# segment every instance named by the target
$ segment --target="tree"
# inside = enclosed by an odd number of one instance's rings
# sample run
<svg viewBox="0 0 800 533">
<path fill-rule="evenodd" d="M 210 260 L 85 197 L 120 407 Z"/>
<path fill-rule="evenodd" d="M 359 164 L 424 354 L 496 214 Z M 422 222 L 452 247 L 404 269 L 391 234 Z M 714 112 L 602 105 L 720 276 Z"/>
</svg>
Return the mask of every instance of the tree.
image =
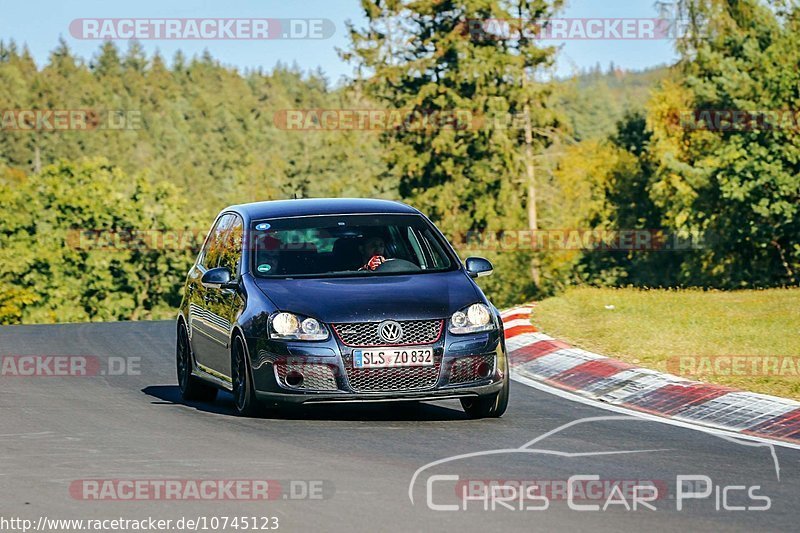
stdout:
<svg viewBox="0 0 800 533">
<path fill-rule="evenodd" d="M 796 68 L 800 61 L 800 9 L 796 4 L 777 2 L 771 8 L 755 0 L 687 0 L 682 3 L 684 18 L 690 22 L 688 33 L 678 42 L 682 58 L 678 67 L 680 80 L 665 86 L 652 102 L 648 123 L 653 132 L 651 159 L 660 162 L 651 197 L 665 214 L 665 223 L 682 233 L 697 232 L 707 235 L 704 251 L 688 257 L 684 267 L 684 279 L 691 283 L 733 288 L 737 287 L 797 284 L 800 279 L 800 132 L 795 110 L 800 106 L 800 71 Z M 764 122 L 741 120 L 733 127 L 719 127 L 716 119 L 731 111 L 742 111 Z M 694 121 L 704 113 L 710 120 Z"/>
<path fill-rule="evenodd" d="M 167 183 L 152 184 L 144 174 L 129 176 L 102 158 L 75 163 L 63 162 L 45 167 L 41 174 L 30 176 L 23 187 L 0 186 L 0 287 L 11 302 L 2 305 L 6 320 L 30 322 L 53 322 L 130 319 L 169 316 L 171 308 L 179 304 L 179 288 L 193 258 L 193 251 L 187 247 L 162 244 L 164 231 L 186 229 L 186 203 L 175 187 Z M 20 303 L 26 306 L 20 312 Z"/>
<path fill-rule="evenodd" d="M 530 22 L 547 18 L 561 2 L 527 1 L 422 0 L 413 2 L 361 0 L 368 23 L 365 29 L 350 27 L 351 49 L 342 55 L 357 64 L 360 71 L 371 73 L 355 83 L 382 105 L 410 117 L 410 125 L 387 131 L 382 138 L 386 148 L 387 175 L 399 181 L 400 196 L 430 215 L 450 239 L 459 242 L 467 232 L 514 231 L 526 226 L 525 188 L 518 185 L 519 176 L 527 183 L 533 178 L 526 174 L 526 163 L 547 144 L 547 139 L 533 138 L 508 117 L 522 117 L 531 128 L 547 128 L 555 125 L 554 113 L 546 106 L 549 86 L 534 79 L 535 72 L 552 64 L 553 49 L 539 47 L 525 31 L 500 38 L 485 24 L 491 19 L 522 20 Z M 504 287 L 505 293 L 495 300 L 500 304 L 507 302 L 512 290 L 517 301 L 534 288 L 524 266 L 530 261 L 531 253 L 509 253 L 494 256 L 503 266 L 486 287 L 491 291 Z M 470 118 L 467 124 L 422 126 L 425 117 L 452 116 L 457 113 Z"/>
<path fill-rule="evenodd" d="M 3 320 L 33 322 L 61 320 L 106 320 L 160 316 L 175 301 L 185 270 L 176 255 L 130 249 L 117 253 L 75 249 L 68 244 L 64 220 L 51 220 L 65 208 L 75 217 L 74 227 L 115 231 L 205 229 L 214 215 L 227 205 L 300 196 L 373 196 L 398 198 L 396 182 L 380 178 L 384 167 L 376 134 L 363 132 L 287 131 L 276 126 L 272 117 L 281 110 L 366 107 L 349 88 L 331 89 L 323 76 L 286 68 L 244 74 L 221 65 L 208 54 L 190 61 L 177 54 L 170 69 L 157 53 L 148 59 L 135 45 L 122 57 L 114 44 L 104 43 L 89 64 L 71 53 L 63 41 L 39 70 L 26 50 L 11 44 L 0 45 L 0 110 L 78 109 L 99 111 L 99 128 L 82 131 L 2 131 L 0 142 L 0 216 L 5 217 L 0 234 L 0 256 L 8 260 L 0 267 L 0 282 L 9 284 L 2 294 Z M 165 213 L 152 213 L 164 200 L 168 206 L 176 196 L 191 199 L 191 209 L 183 209 L 187 219 L 172 219 Z M 117 110 L 140 117 L 136 129 L 108 126 L 109 114 Z M 20 212 L 53 226 L 52 232 L 27 224 Z M 68 194 L 71 187 L 73 194 L 95 199 L 76 210 Z M 28 294 L 10 288 L 29 289 L 38 300 L 28 304 Z M 178 266 L 163 276 L 164 260 Z M 35 243 L 46 237 L 54 240 L 46 247 Z M 119 207 L 114 199 L 123 192 Z M 104 217 L 117 221 L 110 226 Z"/>
</svg>

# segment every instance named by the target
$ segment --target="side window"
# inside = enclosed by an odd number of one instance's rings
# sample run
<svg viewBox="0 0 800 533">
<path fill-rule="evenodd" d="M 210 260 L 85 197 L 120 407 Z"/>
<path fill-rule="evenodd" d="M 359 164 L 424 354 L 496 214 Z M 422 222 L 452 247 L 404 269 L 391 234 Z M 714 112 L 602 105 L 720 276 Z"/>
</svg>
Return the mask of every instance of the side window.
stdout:
<svg viewBox="0 0 800 533">
<path fill-rule="evenodd" d="M 211 231 L 201 253 L 199 264 L 206 269 L 216 268 L 218 265 L 224 241 L 225 234 L 234 220 L 234 215 L 226 214 L 219 219 L 214 227 Z"/>
<path fill-rule="evenodd" d="M 233 277 L 237 277 L 240 258 L 242 252 L 243 224 L 241 220 L 238 216 L 233 216 L 232 222 L 228 230 L 224 235 L 218 265 L 220 267 L 226 267 L 231 272 Z"/>
</svg>

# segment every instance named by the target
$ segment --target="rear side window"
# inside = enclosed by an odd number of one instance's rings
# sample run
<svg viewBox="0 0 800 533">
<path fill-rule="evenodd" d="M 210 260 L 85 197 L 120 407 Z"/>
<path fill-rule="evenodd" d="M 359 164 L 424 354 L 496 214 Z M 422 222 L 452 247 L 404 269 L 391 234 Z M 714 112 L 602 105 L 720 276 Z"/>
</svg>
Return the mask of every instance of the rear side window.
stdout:
<svg viewBox="0 0 800 533">
<path fill-rule="evenodd" d="M 235 216 L 230 226 L 223 235 L 222 244 L 219 257 L 218 267 L 227 267 L 234 277 L 238 276 L 239 268 L 239 264 L 242 248 L 243 228 L 243 224 L 239 216 Z"/>
<path fill-rule="evenodd" d="M 236 218 L 233 214 L 226 214 L 219 218 L 213 229 L 211 230 L 198 260 L 198 264 L 207 270 L 218 267 L 224 249 L 226 233 L 234 222 Z"/>
</svg>

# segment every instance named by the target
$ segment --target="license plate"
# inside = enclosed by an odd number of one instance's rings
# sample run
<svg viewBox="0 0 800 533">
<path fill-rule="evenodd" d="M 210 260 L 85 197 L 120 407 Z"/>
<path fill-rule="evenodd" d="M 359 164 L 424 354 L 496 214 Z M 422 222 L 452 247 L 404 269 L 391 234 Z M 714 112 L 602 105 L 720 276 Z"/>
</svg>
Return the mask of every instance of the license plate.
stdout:
<svg viewBox="0 0 800 533">
<path fill-rule="evenodd" d="M 379 368 L 402 367 L 425 367 L 434 365 L 433 353 L 433 349 L 420 347 L 410 347 L 401 349 L 357 350 L 353 350 L 353 364 L 354 368 Z"/>
</svg>

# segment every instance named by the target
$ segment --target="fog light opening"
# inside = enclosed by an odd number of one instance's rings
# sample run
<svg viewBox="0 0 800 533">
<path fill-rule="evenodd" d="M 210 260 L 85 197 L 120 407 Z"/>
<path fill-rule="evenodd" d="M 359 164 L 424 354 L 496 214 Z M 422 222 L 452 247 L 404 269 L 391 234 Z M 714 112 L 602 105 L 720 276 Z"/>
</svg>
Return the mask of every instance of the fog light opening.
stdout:
<svg viewBox="0 0 800 533">
<path fill-rule="evenodd" d="M 482 378 L 486 378 L 490 376 L 492 368 L 487 362 L 482 362 L 478 364 L 476 371 L 478 375 Z"/>
<path fill-rule="evenodd" d="M 304 379 L 303 374 L 298 371 L 290 371 L 286 376 L 285 380 L 287 385 L 291 387 L 301 387 L 303 383 Z"/>
</svg>

